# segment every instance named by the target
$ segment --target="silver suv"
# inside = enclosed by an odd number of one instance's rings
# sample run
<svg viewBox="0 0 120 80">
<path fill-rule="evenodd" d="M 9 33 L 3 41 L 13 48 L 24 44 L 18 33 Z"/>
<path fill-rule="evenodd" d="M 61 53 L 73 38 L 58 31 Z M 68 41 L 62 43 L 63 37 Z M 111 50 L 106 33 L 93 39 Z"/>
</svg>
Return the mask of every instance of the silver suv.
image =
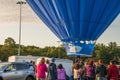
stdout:
<svg viewBox="0 0 120 80">
<path fill-rule="evenodd" d="M 29 63 L 23 62 L 14 62 L 8 63 L 9 62 L 5 63 L 0 63 L 0 80 L 35 80 L 35 74 L 33 66 Z"/>
</svg>

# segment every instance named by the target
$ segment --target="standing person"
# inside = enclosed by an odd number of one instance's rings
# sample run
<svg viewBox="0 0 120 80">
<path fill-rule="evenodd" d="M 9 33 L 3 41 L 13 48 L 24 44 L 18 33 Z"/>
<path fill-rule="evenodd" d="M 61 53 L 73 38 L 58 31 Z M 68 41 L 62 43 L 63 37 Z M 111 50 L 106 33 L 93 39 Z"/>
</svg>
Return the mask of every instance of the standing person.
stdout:
<svg viewBox="0 0 120 80">
<path fill-rule="evenodd" d="M 97 61 L 93 64 L 95 64 L 95 72 L 98 72 L 96 71 L 98 66 L 99 66 L 99 61 Z M 96 75 L 95 80 L 98 80 L 98 73 L 96 73 Z"/>
<path fill-rule="evenodd" d="M 50 63 L 48 59 L 46 61 L 47 69 Z M 49 75 L 47 71 L 46 76 L 47 74 L 46 80 L 49 80 L 48 75 Z M 48 69 L 48 71 L 49 71 L 49 70 Z"/>
<path fill-rule="evenodd" d="M 83 61 L 80 61 L 79 66 L 80 70 L 81 68 L 80 80 L 84 80 L 85 74 L 84 76 L 85 72 L 85 67 Z"/>
<path fill-rule="evenodd" d="M 47 68 L 48 67 L 50 63 L 48 59 L 46 61 Z"/>
<path fill-rule="evenodd" d="M 97 66 L 96 67 L 96 72 L 98 79 L 96 80 L 106 80 L 105 76 L 107 75 L 107 70 L 105 65 L 104 65 L 102 60 L 100 60 L 98 61 L 99 65 Z"/>
<path fill-rule="evenodd" d="M 93 60 L 89 60 L 88 65 L 87 64 L 85 71 L 86 69 L 86 74 L 87 80 L 95 80 L 95 75 L 96 77 L 95 70 L 95 66 Z"/>
<path fill-rule="evenodd" d="M 110 80 L 118 80 L 118 78 L 119 74 L 118 69 L 114 63 L 114 61 L 110 61 L 110 65 L 108 69 L 108 76 Z"/>
<path fill-rule="evenodd" d="M 118 67 L 119 73 L 119 80 L 120 80 L 120 66 Z"/>
<path fill-rule="evenodd" d="M 83 80 L 87 80 L 86 71 L 86 67 L 88 66 L 88 62 L 87 60 L 84 64 L 83 71 L 84 72 L 83 76 Z"/>
<path fill-rule="evenodd" d="M 56 64 L 53 62 L 55 62 L 55 58 L 53 58 L 52 57 L 51 62 L 48 67 L 49 72 L 48 70 L 48 76 L 49 80 L 57 80 L 57 71 Z"/>
<path fill-rule="evenodd" d="M 62 65 L 63 64 L 59 64 L 57 68 L 57 80 L 66 80 L 66 72 Z"/>
<path fill-rule="evenodd" d="M 75 63 L 77 64 L 74 64 L 74 68 L 73 69 L 74 73 L 73 75 L 74 77 L 73 76 L 74 80 L 80 80 L 82 74 L 82 70 L 83 69 L 79 68 L 79 64 Z"/>
<path fill-rule="evenodd" d="M 32 62 L 32 64 L 35 72 L 36 66 L 35 61 Z"/>
<path fill-rule="evenodd" d="M 48 71 L 47 67 L 45 63 L 45 58 L 41 58 L 41 59 L 37 66 L 36 67 L 36 71 L 35 69 L 36 75 L 37 80 L 46 80 L 46 72 Z"/>
<path fill-rule="evenodd" d="M 77 63 L 79 66 L 79 62 L 78 58 L 74 60 L 76 61 L 75 62 L 72 67 L 72 74 L 73 72 L 72 76 L 74 73 L 74 67 Z"/>
</svg>

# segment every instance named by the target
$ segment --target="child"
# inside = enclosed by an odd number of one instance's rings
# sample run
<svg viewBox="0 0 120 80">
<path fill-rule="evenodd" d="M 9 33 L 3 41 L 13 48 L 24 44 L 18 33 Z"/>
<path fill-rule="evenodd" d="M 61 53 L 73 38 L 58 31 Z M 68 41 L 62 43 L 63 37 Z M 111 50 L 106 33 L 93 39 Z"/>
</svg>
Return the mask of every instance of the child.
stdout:
<svg viewBox="0 0 120 80">
<path fill-rule="evenodd" d="M 57 68 L 57 79 L 60 80 L 66 80 L 66 74 L 65 70 L 62 65 L 63 64 L 59 64 Z"/>
</svg>

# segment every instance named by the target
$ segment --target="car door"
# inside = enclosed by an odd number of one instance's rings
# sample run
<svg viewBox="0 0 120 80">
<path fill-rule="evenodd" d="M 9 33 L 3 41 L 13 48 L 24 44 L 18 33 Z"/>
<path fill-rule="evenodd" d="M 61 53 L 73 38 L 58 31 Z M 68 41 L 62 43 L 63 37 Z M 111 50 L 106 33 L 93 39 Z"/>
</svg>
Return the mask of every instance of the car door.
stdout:
<svg viewBox="0 0 120 80">
<path fill-rule="evenodd" d="M 25 80 L 26 77 L 28 72 L 27 69 L 28 69 L 28 65 L 27 65 L 23 63 L 17 63 L 16 66 L 17 71 L 17 75 L 16 78 L 17 76 L 16 80 Z"/>
<path fill-rule="evenodd" d="M 14 64 L 12 64 L 8 65 L 8 66 L 4 71 L 2 74 L 4 80 L 16 80 L 16 68 Z"/>
</svg>

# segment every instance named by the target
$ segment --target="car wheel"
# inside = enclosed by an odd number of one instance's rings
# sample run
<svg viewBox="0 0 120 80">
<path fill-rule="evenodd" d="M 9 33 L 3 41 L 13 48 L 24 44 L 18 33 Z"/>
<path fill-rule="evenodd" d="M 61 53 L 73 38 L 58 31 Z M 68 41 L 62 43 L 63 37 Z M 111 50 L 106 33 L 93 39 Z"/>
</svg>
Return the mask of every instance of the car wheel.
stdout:
<svg viewBox="0 0 120 80">
<path fill-rule="evenodd" d="M 27 77 L 27 79 L 25 80 L 36 80 L 32 77 L 31 76 Z"/>
</svg>

